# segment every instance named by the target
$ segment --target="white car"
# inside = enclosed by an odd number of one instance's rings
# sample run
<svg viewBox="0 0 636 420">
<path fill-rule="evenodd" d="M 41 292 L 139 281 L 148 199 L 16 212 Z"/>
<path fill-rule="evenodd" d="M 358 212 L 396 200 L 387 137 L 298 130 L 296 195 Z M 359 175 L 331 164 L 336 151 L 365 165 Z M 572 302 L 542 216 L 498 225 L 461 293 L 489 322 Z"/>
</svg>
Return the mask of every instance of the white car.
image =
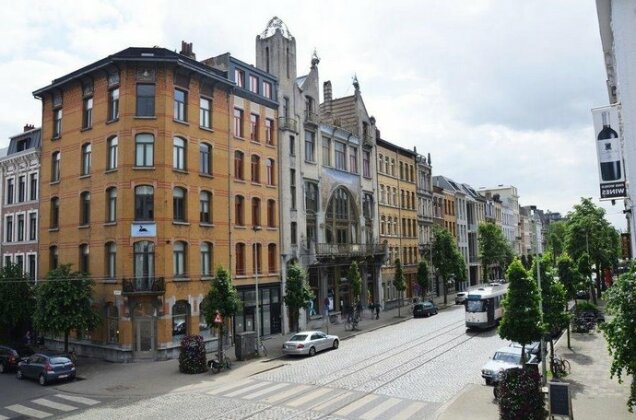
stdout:
<svg viewBox="0 0 636 420">
<path fill-rule="evenodd" d="M 469 292 L 465 291 L 464 292 L 460 292 L 456 294 L 455 300 L 455 304 L 461 304 L 465 303 L 466 300 Z"/>
<path fill-rule="evenodd" d="M 500 348 L 496 351 L 493 357 L 481 369 L 482 377 L 485 379 L 487 386 L 497 381 L 499 373 L 512 368 L 518 368 L 522 367 L 521 362 L 521 348 L 519 347 L 508 346 Z M 533 356 L 526 348 L 526 363 L 536 363 L 534 354 Z"/>
<path fill-rule="evenodd" d="M 320 331 L 305 331 L 297 333 L 282 345 L 282 353 L 288 355 L 303 355 L 314 356 L 317 352 L 328 349 L 337 349 L 339 346 L 339 337 L 334 335 L 328 335 Z"/>
</svg>

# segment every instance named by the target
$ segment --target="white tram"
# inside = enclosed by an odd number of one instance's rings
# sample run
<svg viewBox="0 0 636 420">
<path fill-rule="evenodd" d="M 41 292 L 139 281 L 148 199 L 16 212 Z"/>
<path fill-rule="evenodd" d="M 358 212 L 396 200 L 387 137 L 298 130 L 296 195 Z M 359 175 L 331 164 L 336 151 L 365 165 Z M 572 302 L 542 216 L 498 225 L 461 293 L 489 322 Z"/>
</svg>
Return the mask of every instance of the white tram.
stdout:
<svg viewBox="0 0 636 420">
<path fill-rule="evenodd" d="M 507 287 L 502 285 L 494 285 L 496 286 L 482 287 L 469 291 L 465 304 L 465 308 L 466 316 L 465 320 L 467 328 L 487 328 L 496 325 L 503 315 L 503 310 L 502 301 L 507 291 Z"/>
</svg>

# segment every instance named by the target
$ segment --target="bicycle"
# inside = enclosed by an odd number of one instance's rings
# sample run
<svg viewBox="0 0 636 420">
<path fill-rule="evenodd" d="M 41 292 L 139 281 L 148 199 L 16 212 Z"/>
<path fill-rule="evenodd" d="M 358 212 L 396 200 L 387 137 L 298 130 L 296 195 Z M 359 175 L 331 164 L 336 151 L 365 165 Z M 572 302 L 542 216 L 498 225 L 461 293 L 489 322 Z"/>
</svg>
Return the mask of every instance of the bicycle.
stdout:
<svg viewBox="0 0 636 420">
<path fill-rule="evenodd" d="M 348 314 L 347 319 L 345 323 L 345 330 L 350 330 L 348 331 L 356 330 L 360 319 L 360 315 L 357 311 L 353 311 Z"/>
<path fill-rule="evenodd" d="M 223 354 L 221 362 L 215 359 L 208 361 L 208 365 L 211 372 L 215 374 L 219 373 L 222 369 L 231 369 L 231 361 L 229 357 L 227 355 Z"/>
<path fill-rule="evenodd" d="M 554 353 L 550 362 L 550 370 L 554 376 L 559 377 L 569 374 L 571 371 L 571 366 L 569 362 L 565 359 L 560 358 Z"/>
<path fill-rule="evenodd" d="M 258 356 L 258 354 L 263 355 L 266 357 L 268 356 L 268 352 L 267 349 L 261 339 L 260 341 L 256 343 L 255 350 L 255 352 Z"/>
</svg>

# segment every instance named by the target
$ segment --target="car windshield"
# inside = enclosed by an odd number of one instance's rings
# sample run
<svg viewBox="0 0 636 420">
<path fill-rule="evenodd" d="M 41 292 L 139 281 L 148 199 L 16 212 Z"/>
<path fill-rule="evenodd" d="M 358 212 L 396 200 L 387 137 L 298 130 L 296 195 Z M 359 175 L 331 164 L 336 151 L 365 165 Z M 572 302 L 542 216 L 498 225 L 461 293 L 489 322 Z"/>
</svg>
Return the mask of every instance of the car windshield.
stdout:
<svg viewBox="0 0 636 420">
<path fill-rule="evenodd" d="M 469 312 L 482 312 L 486 309 L 484 309 L 483 301 L 477 300 L 468 300 L 467 302 L 466 311 Z"/>
<path fill-rule="evenodd" d="M 431 302 L 423 302 L 423 306 L 426 307 L 431 307 L 433 306 Z"/>
<path fill-rule="evenodd" d="M 292 337 L 291 337 L 289 341 L 305 341 L 308 335 L 306 334 L 297 334 Z"/>
<path fill-rule="evenodd" d="M 493 360 L 500 361 L 513 364 L 520 364 L 520 354 L 509 353 L 501 352 L 496 352 L 493 358 Z"/>
<path fill-rule="evenodd" d="M 65 357 L 51 357 L 50 359 L 50 363 L 53 364 L 60 364 L 69 363 L 70 361 L 71 360 Z"/>
</svg>

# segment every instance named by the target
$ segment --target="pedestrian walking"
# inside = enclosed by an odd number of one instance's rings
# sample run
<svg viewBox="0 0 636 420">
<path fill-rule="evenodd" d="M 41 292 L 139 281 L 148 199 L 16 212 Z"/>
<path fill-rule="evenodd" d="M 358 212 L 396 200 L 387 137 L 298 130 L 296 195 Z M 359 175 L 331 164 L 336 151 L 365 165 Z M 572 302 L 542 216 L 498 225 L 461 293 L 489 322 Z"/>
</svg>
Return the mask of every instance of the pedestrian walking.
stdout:
<svg viewBox="0 0 636 420">
<path fill-rule="evenodd" d="M 377 303 L 374 305 L 376 316 L 375 320 L 379 319 L 380 309 L 381 308 L 379 303 Z"/>
</svg>

